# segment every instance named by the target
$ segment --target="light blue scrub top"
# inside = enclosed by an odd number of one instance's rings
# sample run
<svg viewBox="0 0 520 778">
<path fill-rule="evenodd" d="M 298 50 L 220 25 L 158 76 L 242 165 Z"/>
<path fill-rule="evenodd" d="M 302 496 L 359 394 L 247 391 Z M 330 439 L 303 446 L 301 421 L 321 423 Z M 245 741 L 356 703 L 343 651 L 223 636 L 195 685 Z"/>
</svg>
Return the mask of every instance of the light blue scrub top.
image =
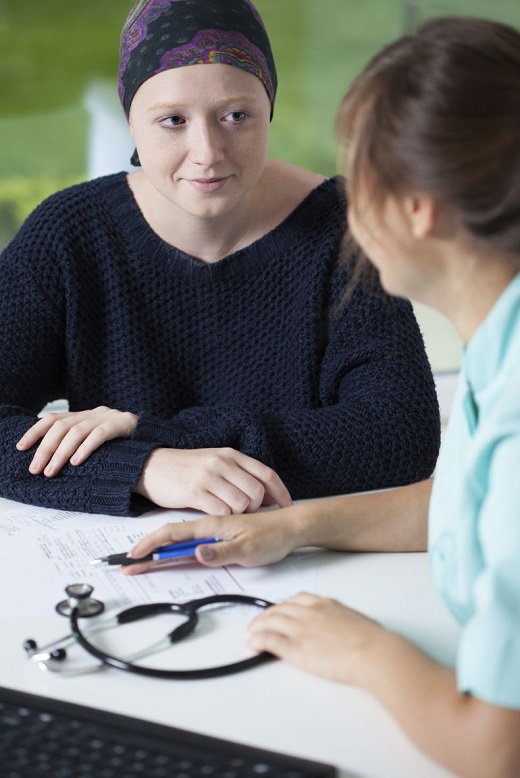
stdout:
<svg viewBox="0 0 520 778">
<path fill-rule="evenodd" d="M 505 707 L 520 709 L 520 277 L 519 273 L 501 296 L 466 348 L 447 433 L 438 462 L 430 506 L 429 527 L 429 551 L 435 582 L 449 608 L 463 628 L 456 666 L 458 688 L 488 702 Z"/>
</svg>

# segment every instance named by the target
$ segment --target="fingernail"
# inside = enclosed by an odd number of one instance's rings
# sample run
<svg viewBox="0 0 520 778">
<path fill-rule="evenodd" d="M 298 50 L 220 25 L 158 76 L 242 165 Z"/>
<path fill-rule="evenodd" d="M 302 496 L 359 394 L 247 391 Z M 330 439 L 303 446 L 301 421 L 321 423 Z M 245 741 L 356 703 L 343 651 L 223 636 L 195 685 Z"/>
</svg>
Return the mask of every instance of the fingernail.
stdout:
<svg viewBox="0 0 520 778">
<path fill-rule="evenodd" d="M 79 461 L 79 457 L 78 454 L 75 454 L 71 457 L 70 462 L 73 466 L 74 465 Z"/>
<path fill-rule="evenodd" d="M 30 472 L 34 473 L 38 473 L 39 471 L 39 467 L 40 463 L 39 460 L 33 460 L 30 464 L 29 468 Z"/>
<path fill-rule="evenodd" d="M 214 557 L 214 552 L 211 546 L 202 546 L 200 549 L 200 553 L 202 557 L 206 560 L 212 560 Z"/>
</svg>

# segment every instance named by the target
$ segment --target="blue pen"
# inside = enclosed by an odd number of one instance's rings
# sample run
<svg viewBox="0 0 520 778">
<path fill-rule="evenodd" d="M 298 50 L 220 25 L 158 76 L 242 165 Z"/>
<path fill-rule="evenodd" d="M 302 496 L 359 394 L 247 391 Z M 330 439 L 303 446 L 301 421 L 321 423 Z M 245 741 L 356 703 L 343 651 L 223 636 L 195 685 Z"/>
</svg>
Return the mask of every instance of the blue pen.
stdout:
<svg viewBox="0 0 520 778">
<path fill-rule="evenodd" d="M 207 538 L 190 540 L 171 544 L 159 547 L 149 554 L 143 557 L 137 558 L 129 558 L 126 553 L 113 554 L 102 558 L 91 560 L 90 564 L 95 564 L 104 563 L 110 565 L 128 565 L 152 561 L 180 558 L 194 555 L 196 547 L 203 544 L 215 544 L 225 539 L 210 537 Z"/>
</svg>

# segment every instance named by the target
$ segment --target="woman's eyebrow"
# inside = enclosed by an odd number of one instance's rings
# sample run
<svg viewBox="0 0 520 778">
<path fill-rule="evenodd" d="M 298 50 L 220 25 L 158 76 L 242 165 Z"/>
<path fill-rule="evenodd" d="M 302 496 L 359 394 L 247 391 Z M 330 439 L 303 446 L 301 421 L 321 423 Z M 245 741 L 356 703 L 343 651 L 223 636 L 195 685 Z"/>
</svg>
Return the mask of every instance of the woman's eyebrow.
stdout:
<svg viewBox="0 0 520 778">
<path fill-rule="evenodd" d="M 236 95 L 229 95 L 216 100 L 215 105 L 225 104 L 232 102 L 246 102 L 251 103 L 256 102 L 256 98 L 253 96 L 242 94 Z M 164 110 L 183 109 L 187 107 L 186 104 L 182 103 L 164 101 L 155 103 L 146 110 L 150 111 L 154 111 L 159 109 Z"/>
<path fill-rule="evenodd" d="M 247 94 L 239 94 L 235 95 L 230 95 L 222 98 L 216 101 L 216 103 L 225 103 L 233 101 L 248 102 L 256 102 L 257 98 L 254 96 Z"/>
<path fill-rule="evenodd" d="M 186 107 L 184 103 L 162 102 L 157 102 L 150 106 L 149 106 L 147 110 L 148 112 L 155 111 L 159 109 L 165 109 L 170 110 L 177 109 L 181 109 Z"/>
</svg>

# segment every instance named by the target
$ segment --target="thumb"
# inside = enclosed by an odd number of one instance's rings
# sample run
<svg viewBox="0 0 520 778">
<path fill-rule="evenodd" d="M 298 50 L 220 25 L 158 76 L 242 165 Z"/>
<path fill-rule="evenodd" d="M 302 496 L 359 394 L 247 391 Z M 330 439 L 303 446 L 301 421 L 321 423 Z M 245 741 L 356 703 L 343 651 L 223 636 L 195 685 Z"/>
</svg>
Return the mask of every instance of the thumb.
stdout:
<svg viewBox="0 0 520 778">
<path fill-rule="evenodd" d="M 196 559 L 202 564 L 211 567 L 215 567 L 222 566 L 233 563 L 240 563 L 240 554 L 238 553 L 239 544 L 232 539 L 220 541 L 213 544 L 202 544 L 197 547 L 195 553 Z"/>
</svg>

